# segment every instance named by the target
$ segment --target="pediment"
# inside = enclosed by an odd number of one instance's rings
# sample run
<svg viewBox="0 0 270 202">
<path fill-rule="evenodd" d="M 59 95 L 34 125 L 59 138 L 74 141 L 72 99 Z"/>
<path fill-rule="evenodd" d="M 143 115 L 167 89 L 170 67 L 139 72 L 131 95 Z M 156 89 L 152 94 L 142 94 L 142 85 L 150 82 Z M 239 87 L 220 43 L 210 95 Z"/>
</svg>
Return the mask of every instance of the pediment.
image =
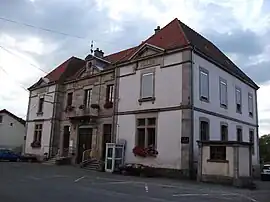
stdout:
<svg viewBox="0 0 270 202">
<path fill-rule="evenodd" d="M 48 84 L 49 80 L 46 78 L 40 78 L 39 81 L 38 81 L 33 85 L 28 89 L 30 89 L 39 87 L 46 86 Z"/>
<path fill-rule="evenodd" d="M 150 44 L 145 43 L 147 44 L 145 44 L 136 51 L 129 59 L 131 60 L 140 59 L 138 58 L 143 58 L 157 54 L 164 52 L 164 49 L 158 47 Z"/>
<path fill-rule="evenodd" d="M 99 73 L 100 71 L 99 69 L 93 66 L 90 68 L 85 67 L 79 72 L 78 73 L 77 77 L 78 79 L 82 78 L 95 74 Z"/>
</svg>

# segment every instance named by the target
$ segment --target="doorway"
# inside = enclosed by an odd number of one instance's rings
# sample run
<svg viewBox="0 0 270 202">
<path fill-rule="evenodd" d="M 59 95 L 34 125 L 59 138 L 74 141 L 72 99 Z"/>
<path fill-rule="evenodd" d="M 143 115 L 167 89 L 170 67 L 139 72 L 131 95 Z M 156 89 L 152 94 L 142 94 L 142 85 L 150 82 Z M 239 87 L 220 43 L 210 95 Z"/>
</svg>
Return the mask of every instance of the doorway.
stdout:
<svg viewBox="0 0 270 202">
<path fill-rule="evenodd" d="M 103 127 L 103 135 L 102 150 L 102 160 L 105 161 L 106 151 L 106 143 L 110 143 L 111 141 L 111 136 L 112 124 L 104 124 Z"/>
<path fill-rule="evenodd" d="M 78 134 L 79 138 L 78 143 L 78 151 L 77 162 L 78 164 L 82 161 L 83 153 L 86 149 L 87 150 L 91 149 L 92 145 L 92 128 L 79 128 Z"/>
</svg>

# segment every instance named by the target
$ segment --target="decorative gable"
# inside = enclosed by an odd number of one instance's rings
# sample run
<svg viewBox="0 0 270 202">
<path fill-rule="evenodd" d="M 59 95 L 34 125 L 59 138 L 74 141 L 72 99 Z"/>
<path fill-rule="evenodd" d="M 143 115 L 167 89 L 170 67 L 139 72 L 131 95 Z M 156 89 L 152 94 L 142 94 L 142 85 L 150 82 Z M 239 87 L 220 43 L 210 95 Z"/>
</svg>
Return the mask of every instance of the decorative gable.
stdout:
<svg viewBox="0 0 270 202">
<path fill-rule="evenodd" d="M 164 49 L 160 48 L 150 44 L 145 43 L 145 44 L 140 47 L 129 59 L 130 60 L 134 60 L 147 57 L 153 55 L 160 54 L 158 53 L 163 53 L 164 51 Z"/>
</svg>

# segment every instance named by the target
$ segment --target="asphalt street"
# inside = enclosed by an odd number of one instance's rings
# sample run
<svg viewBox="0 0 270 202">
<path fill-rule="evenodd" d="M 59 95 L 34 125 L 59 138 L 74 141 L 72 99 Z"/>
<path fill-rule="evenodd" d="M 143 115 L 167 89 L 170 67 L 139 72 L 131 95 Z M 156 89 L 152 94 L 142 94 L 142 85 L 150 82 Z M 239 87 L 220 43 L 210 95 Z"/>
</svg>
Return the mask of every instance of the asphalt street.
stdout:
<svg viewBox="0 0 270 202">
<path fill-rule="evenodd" d="M 0 162 L 0 202 L 20 202 L 24 201 L 31 202 L 59 202 L 63 201 L 68 202 L 117 202 L 121 201 L 134 202 L 149 202 L 153 201 L 162 202 L 185 202 L 189 201 L 200 202 L 221 202 L 225 201 L 244 202 L 269 202 L 270 194 L 270 182 L 260 182 L 258 190 L 253 191 L 218 185 L 199 183 L 188 181 L 181 181 L 167 179 L 145 178 L 115 175 L 108 173 L 103 173 L 85 170 L 70 166 L 55 166 L 39 164 L 25 163 L 17 162 L 19 163 Z"/>
</svg>

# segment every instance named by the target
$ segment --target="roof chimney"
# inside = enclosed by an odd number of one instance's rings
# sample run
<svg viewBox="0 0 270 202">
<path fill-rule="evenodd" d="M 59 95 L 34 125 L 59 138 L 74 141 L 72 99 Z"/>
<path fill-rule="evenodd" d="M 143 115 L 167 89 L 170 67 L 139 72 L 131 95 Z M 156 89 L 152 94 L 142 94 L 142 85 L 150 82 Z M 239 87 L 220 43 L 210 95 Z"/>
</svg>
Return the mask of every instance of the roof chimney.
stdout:
<svg viewBox="0 0 270 202">
<path fill-rule="evenodd" d="M 158 27 L 155 29 L 154 28 L 155 34 L 159 32 L 160 30 L 160 26 L 156 26 Z"/>
<path fill-rule="evenodd" d="M 103 58 L 104 54 L 104 53 L 101 49 L 100 51 L 98 47 L 94 52 L 94 56 L 101 58 Z"/>
</svg>

